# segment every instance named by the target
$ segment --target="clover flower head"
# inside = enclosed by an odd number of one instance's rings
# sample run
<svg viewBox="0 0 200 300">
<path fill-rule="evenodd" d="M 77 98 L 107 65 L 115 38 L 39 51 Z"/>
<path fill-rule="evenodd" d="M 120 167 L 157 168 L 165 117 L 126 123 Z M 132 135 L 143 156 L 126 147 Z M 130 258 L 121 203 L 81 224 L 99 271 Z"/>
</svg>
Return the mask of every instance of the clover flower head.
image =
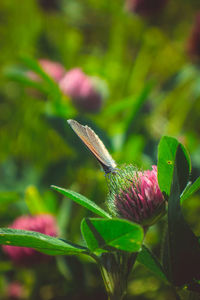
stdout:
<svg viewBox="0 0 200 300">
<path fill-rule="evenodd" d="M 53 61 L 46 59 L 40 59 L 38 62 L 41 67 L 44 71 L 46 73 L 53 79 L 57 82 L 64 76 L 65 72 L 65 68 L 58 62 Z M 41 79 L 37 74 L 32 71 L 28 71 L 28 73 L 27 73 L 29 78 L 35 81 L 40 81 Z"/>
<path fill-rule="evenodd" d="M 14 282 L 9 283 L 6 290 L 8 299 L 13 300 L 19 300 L 24 298 L 25 292 L 24 288 L 21 283 L 17 281 L 12 281 Z"/>
<path fill-rule="evenodd" d="M 152 165 L 152 170 L 143 171 L 136 171 L 132 165 L 123 168 L 119 170 L 116 174 L 112 174 L 109 179 L 110 193 L 108 201 L 110 210 L 115 215 L 119 217 L 127 219 L 145 226 L 149 226 L 155 223 L 165 212 L 165 201 L 163 196 L 160 190 L 157 179 L 157 167 Z"/>
<path fill-rule="evenodd" d="M 33 231 L 45 234 L 51 236 L 57 236 L 58 234 L 58 230 L 55 218 L 52 215 L 46 214 L 41 215 L 29 216 L 28 215 L 22 216 L 16 219 L 11 226 L 8 227 L 15 229 L 16 229 Z M 27 265 L 29 266 L 45 260 L 50 257 L 35 250 L 31 248 L 24 247 L 12 246 L 4 245 L 2 247 L 5 253 L 9 256 L 12 261 L 18 265 Z"/>
<path fill-rule="evenodd" d="M 73 103 L 77 108 L 86 112 L 90 112 L 92 113 L 99 112 L 100 109 L 102 105 L 102 95 L 98 89 L 95 82 L 92 77 L 87 76 L 80 68 L 74 68 L 67 72 L 60 82 L 59 84 L 61 90 L 65 95 L 70 97 L 71 98 Z"/>
</svg>

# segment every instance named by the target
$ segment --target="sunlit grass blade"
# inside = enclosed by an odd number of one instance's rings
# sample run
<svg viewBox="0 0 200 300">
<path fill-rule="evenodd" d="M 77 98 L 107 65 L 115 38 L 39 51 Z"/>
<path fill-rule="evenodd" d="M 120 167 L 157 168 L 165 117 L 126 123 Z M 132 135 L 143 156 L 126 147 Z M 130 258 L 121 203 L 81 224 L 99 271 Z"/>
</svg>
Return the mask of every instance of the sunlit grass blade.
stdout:
<svg viewBox="0 0 200 300">
<path fill-rule="evenodd" d="M 25 192 L 25 201 L 27 206 L 29 210 L 32 215 L 37 214 L 44 213 L 48 213 L 48 209 L 45 206 L 44 202 L 37 189 L 35 186 L 28 186 Z"/>
<path fill-rule="evenodd" d="M 4 73 L 7 78 L 13 81 L 19 82 L 25 86 L 36 89 L 41 92 L 45 94 L 47 94 L 48 91 L 46 87 L 43 86 L 45 85 L 40 82 L 35 81 L 29 78 L 27 74 L 23 71 L 20 70 L 15 67 L 11 67 L 13 68 L 7 68 Z"/>
<path fill-rule="evenodd" d="M 39 75 L 41 79 L 43 79 L 44 82 L 47 86 L 47 90 L 48 94 L 50 94 L 52 99 L 56 102 L 60 100 L 62 96 L 59 86 L 52 78 L 52 77 L 47 74 L 40 65 L 38 61 L 32 58 L 25 55 L 23 56 L 21 56 L 20 59 L 25 65 L 28 69 Z"/>
<path fill-rule="evenodd" d="M 134 121 L 136 117 L 140 111 L 145 102 L 148 98 L 148 97 L 154 86 L 155 82 L 153 81 L 148 81 L 144 86 L 140 94 L 134 100 L 136 101 L 132 102 L 132 106 L 129 110 L 130 112 L 128 117 L 125 123 L 125 127 L 124 129 L 126 140 L 133 131 L 134 123 Z"/>
<path fill-rule="evenodd" d="M 28 68 L 36 73 L 43 79 L 51 85 L 53 85 L 57 86 L 55 82 L 43 69 L 37 61 L 30 57 L 26 56 L 21 56 L 20 59 L 26 66 Z"/>
</svg>

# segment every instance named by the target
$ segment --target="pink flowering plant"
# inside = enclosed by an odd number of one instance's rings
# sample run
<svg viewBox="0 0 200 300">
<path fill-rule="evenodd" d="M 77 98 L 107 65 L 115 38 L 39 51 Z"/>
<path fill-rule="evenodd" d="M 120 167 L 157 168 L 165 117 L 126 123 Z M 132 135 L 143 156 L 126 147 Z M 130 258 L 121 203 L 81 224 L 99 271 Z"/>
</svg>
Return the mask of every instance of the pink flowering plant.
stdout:
<svg viewBox="0 0 200 300">
<path fill-rule="evenodd" d="M 49 236 L 58 236 L 58 228 L 56 220 L 54 216 L 50 214 L 40 214 L 31 216 L 29 215 L 22 216 L 17 218 L 9 228 L 18 229 L 33 231 L 45 234 Z M 15 247 L 7 245 L 3 246 L 3 250 L 10 258 L 16 265 L 23 266 L 31 266 L 39 263 L 43 261 L 48 261 L 50 257 L 35 250 L 31 248 L 23 247 Z"/>
<path fill-rule="evenodd" d="M 9 253 L 13 255 L 12 246 L 31 248 L 44 254 L 53 256 L 58 255 L 78 255 L 82 254 L 92 257 L 99 267 L 109 299 L 119 300 L 124 298 L 130 273 L 136 261 L 144 265 L 173 289 L 177 299 L 181 299 L 177 293 L 181 290 L 185 290 L 199 292 L 200 268 L 200 246 L 198 237 L 194 234 L 185 220 L 181 210 L 181 203 L 191 196 L 200 186 L 200 177 L 193 184 L 189 181 L 191 169 L 191 164 L 189 156 L 185 148 L 176 139 L 166 136 L 161 139 L 158 149 L 158 161 L 157 166 L 153 165 L 151 170 L 139 171 L 132 165 L 113 168 L 112 172 L 107 172 L 106 177 L 109 191 L 106 202 L 108 209 L 107 211 L 98 206 L 95 202 L 76 192 L 55 186 L 51 188 L 86 208 L 98 216 L 94 218 L 83 218 L 81 225 L 82 236 L 85 242 L 80 245 L 57 237 L 58 233 L 51 218 L 50 223 L 51 231 L 46 232 L 44 227 L 37 229 L 30 226 L 31 219 L 23 229 L 13 225 L 9 228 L 0 228 L 0 243 L 4 245 L 5 252 L 10 247 Z M 160 219 L 166 214 L 167 228 L 163 246 L 163 254 L 161 262 L 144 243 L 144 237 L 149 227 Z M 24 218 L 22 223 L 28 219 Z"/>
<path fill-rule="evenodd" d="M 47 116 L 62 117 L 68 117 L 77 112 L 94 114 L 100 112 L 107 94 L 107 84 L 101 79 L 99 77 L 87 75 L 81 68 L 77 67 L 68 70 L 59 62 L 43 58 L 38 60 L 35 60 L 29 57 L 21 57 L 22 66 L 11 66 L 6 72 L 7 77 L 11 80 L 21 83 L 26 87 L 28 87 L 28 92 L 31 91 L 31 95 L 36 98 L 42 99 L 46 101 L 46 106 L 44 107 L 44 111 Z"/>
<path fill-rule="evenodd" d="M 110 188 L 109 203 L 111 213 L 118 217 L 133 221 L 142 225 L 145 227 L 145 223 L 148 227 L 149 226 L 155 223 L 157 219 L 161 217 L 165 212 L 165 200 L 160 190 L 157 179 L 157 166 L 152 166 L 152 170 L 147 170 L 143 172 L 137 170 L 131 165 L 130 165 L 123 168 L 120 172 L 121 180 L 120 184 L 115 184 L 116 179 L 114 174 L 111 178 L 109 185 Z"/>
<path fill-rule="evenodd" d="M 71 97 L 72 101 L 72 102 L 79 110 L 87 112 L 95 113 L 99 112 L 103 103 L 102 102 L 102 98 L 103 96 L 98 89 L 95 84 L 95 81 L 90 77 L 85 74 L 84 73 L 80 68 L 74 68 L 66 73 L 60 81 L 59 86 L 64 95 Z"/>
</svg>

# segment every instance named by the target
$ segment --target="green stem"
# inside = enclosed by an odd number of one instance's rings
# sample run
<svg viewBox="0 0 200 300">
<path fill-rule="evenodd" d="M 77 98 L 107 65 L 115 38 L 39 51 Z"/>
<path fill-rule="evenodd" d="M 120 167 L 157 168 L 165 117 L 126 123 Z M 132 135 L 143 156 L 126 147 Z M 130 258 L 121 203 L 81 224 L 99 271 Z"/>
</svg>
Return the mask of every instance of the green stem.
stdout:
<svg viewBox="0 0 200 300">
<path fill-rule="evenodd" d="M 135 261 L 137 256 L 137 253 L 132 253 L 117 252 L 113 253 L 106 253 L 102 254 L 102 255 L 99 262 L 99 266 L 104 283 L 108 296 L 108 300 L 122 300 L 124 297 L 126 293 L 127 285 L 128 278 Z"/>
<path fill-rule="evenodd" d="M 118 287 L 114 284 L 112 276 L 109 276 L 109 275 L 105 268 L 101 268 L 101 272 L 104 283 L 108 296 L 108 300 L 122 300 L 125 294 L 125 292 L 121 287 L 121 285 Z"/>
</svg>

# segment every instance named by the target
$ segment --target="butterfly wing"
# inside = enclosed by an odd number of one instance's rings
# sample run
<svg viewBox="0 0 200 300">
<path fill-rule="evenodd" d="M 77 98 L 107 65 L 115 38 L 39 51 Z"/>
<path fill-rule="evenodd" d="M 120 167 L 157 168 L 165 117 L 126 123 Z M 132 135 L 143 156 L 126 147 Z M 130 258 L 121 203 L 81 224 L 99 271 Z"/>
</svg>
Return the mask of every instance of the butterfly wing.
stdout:
<svg viewBox="0 0 200 300">
<path fill-rule="evenodd" d="M 116 167 L 116 163 L 115 162 L 104 145 L 100 139 L 92 129 L 86 125 L 86 126 L 81 125 L 81 124 L 74 120 L 68 120 L 69 125 L 71 126 L 74 131 L 93 154 L 95 156 L 102 166 L 105 172 L 108 173 L 112 172 Z"/>
</svg>

